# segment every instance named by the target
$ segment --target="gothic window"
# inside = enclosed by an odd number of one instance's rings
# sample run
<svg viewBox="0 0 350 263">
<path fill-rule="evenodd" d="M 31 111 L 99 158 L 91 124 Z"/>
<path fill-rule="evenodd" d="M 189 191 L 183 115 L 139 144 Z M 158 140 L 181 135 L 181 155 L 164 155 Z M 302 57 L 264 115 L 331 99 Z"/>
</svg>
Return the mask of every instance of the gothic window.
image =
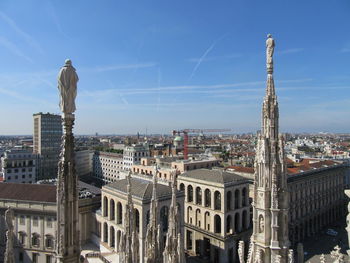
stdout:
<svg viewBox="0 0 350 263">
<path fill-rule="evenodd" d="M 188 200 L 186 201 L 190 202 L 193 202 L 193 188 L 190 184 L 187 189 L 187 198 Z"/>
<path fill-rule="evenodd" d="M 196 190 L 196 204 L 201 205 L 202 203 L 202 191 L 200 187 L 197 187 Z"/>
<path fill-rule="evenodd" d="M 206 189 L 205 192 L 205 207 L 211 207 L 211 191 L 208 189 Z"/>
<path fill-rule="evenodd" d="M 232 208 L 231 204 L 232 198 L 232 192 L 230 191 L 227 192 L 226 204 L 227 208 L 226 206 L 227 211 L 231 210 Z"/>
<path fill-rule="evenodd" d="M 219 215 L 215 215 L 214 218 L 214 227 L 215 225 L 214 229 L 215 233 L 221 233 L 221 217 Z"/>
<path fill-rule="evenodd" d="M 192 224 L 192 207 L 190 206 L 188 206 L 187 211 L 187 223 Z"/>
<path fill-rule="evenodd" d="M 219 191 L 215 191 L 214 195 L 215 203 L 214 209 L 217 210 L 221 210 L 221 195 Z"/>
</svg>

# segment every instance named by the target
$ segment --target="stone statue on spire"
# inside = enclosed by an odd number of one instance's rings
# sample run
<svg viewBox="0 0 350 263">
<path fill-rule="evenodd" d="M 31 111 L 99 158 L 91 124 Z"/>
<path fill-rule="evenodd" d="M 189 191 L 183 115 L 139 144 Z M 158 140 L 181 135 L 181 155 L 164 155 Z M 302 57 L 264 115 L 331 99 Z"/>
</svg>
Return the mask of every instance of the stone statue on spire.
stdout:
<svg viewBox="0 0 350 263">
<path fill-rule="evenodd" d="M 72 65 L 72 63 L 70 59 L 66 59 L 65 64 L 61 69 L 58 76 L 58 88 L 60 92 L 60 108 L 63 113 L 69 115 L 75 112 L 76 108 L 75 103 L 75 99 L 77 95 L 77 83 L 79 79 L 75 69 Z"/>
<path fill-rule="evenodd" d="M 271 33 L 267 35 L 266 46 L 266 61 L 267 71 L 268 73 L 272 73 L 273 71 L 273 56 L 275 44 L 274 38 L 273 40 Z"/>
</svg>

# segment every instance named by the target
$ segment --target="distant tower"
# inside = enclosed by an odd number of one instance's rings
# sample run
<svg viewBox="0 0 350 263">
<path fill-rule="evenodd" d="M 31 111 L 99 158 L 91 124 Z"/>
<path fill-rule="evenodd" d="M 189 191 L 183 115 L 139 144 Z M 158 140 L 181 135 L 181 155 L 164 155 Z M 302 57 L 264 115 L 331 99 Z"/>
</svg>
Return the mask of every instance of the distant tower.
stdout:
<svg viewBox="0 0 350 263">
<path fill-rule="evenodd" d="M 62 147 L 60 156 L 57 187 L 57 234 L 56 251 L 57 263 L 78 263 L 80 254 L 79 234 L 78 225 L 79 218 L 78 211 L 78 201 L 77 178 L 75 167 L 74 137 L 72 132 L 75 118 L 73 113 L 75 109 L 76 85 L 78 78 L 72 65 L 70 60 L 66 60 L 66 64 L 61 70 L 59 74 L 59 87 L 61 98 L 61 103 L 62 119 L 64 130 L 62 141 Z"/>
<path fill-rule="evenodd" d="M 261 255 L 262 262 L 288 262 L 289 245 L 288 232 L 288 219 L 289 197 L 287 189 L 287 181 L 286 170 L 284 160 L 284 138 L 278 133 L 279 123 L 279 114 L 277 98 L 275 91 L 273 76 L 273 61 L 272 57 L 274 49 L 275 43 L 270 34 L 266 42 L 267 68 L 267 82 L 266 95 L 264 99 L 262 111 L 262 129 L 258 137 L 255 161 L 254 203 L 253 204 L 253 236 L 252 234 L 253 263 Z"/>
<path fill-rule="evenodd" d="M 58 173 L 57 165 L 59 158 L 61 144 L 62 132 L 62 120 L 60 115 L 53 114 L 47 113 L 37 113 L 33 114 L 34 124 L 34 128 L 33 145 L 34 143 L 33 153 L 38 154 L 37 171 L 37 180 L 57 178 L 57 171 Z"/>
</svg>

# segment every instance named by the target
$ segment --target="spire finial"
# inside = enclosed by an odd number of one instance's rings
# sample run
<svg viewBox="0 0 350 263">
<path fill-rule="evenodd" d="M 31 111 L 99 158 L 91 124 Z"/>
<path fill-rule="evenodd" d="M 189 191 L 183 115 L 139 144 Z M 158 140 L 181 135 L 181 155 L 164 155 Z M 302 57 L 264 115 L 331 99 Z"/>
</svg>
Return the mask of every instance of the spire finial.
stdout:
<svg viewBox="0 0 350 263">
<path fill-rule="evenodd" d="M 266 60 L 267 72 L 268 74 L 272 74 L 273 72 L 273 56 L 275 44 L 274 38 L 273 40 L 271 33 L 267 35 L 266 46 Z"/>
</svg>

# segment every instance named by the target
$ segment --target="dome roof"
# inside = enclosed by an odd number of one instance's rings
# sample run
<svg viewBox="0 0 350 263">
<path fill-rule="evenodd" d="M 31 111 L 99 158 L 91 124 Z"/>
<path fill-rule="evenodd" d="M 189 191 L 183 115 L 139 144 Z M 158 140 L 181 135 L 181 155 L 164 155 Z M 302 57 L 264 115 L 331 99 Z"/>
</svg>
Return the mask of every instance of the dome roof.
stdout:
<svg viewBox="0 0 350 263">
<path fill-rule="evenodd" d="M 179 141 L 177 142 L 182 141 L 183 141 L 183 137 L 179 136 L 176 136 L 174 140 L 175 141 Z"/>
</svg>

